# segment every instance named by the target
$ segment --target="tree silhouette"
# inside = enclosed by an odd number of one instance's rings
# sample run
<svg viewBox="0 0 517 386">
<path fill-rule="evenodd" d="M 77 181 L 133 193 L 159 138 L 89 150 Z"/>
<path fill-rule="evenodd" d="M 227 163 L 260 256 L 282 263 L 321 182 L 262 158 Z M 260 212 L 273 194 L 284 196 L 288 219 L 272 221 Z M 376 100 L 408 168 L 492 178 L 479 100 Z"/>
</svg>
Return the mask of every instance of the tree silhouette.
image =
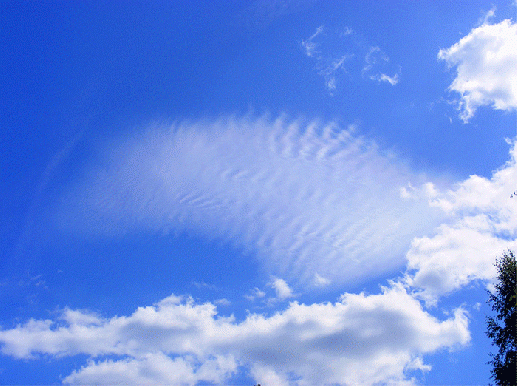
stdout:
<svg viewBox="0 0 517 386">
<path fill-rule="evenodd" d="M 492 344 L 498 346 L 499 350 L 497 354 L 490 354 L 493 359 L 489 362 L 493 367 L 491 371 L 491 378 L 495 381 L 497 385 L 517 385 L 517 314 L 516 310 L 517 306 L 517 270 L 516 257 L 512 251 L 508 251 L 503 257 L 497 260 L 495 265 L 498 272 L 497 280 L 494 293 L 489 293 L 489 298 L 488 302 L 496 313 L 496 317 L 487 317 L 487 335 L 493 340 Z"/>
</svg>

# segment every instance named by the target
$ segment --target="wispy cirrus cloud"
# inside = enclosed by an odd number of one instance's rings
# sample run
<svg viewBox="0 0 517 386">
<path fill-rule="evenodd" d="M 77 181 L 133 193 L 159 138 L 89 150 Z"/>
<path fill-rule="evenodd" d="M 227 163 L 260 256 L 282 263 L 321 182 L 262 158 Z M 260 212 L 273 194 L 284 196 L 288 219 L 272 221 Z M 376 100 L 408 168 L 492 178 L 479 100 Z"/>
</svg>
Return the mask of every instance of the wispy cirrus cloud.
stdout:
<svg viewBox="0 0 517 386">
<path fill-rule="evenodd" d="M 362 71 L 362 75 L 367 78 L 378 82 L 386 82 L 394 86 L 399 82 L 400 65 L 396 71 L 391 65 L 389 57 L 378 47 L 376 46 L 370 48 L 364 59 L 364 65 Z M 389 72 L 394 75 L 388 75 L 384 72 Z"/>
<path fill-rule="evenodd" d="M 361 77 L 381 83 L 385 82 L 395 86 L 399 81 L 401 67 L 393 65 L 387 55 L 378 47 L 365 43 L 362 37 L 349 27 L 337 30 L 331 30 L 322 25 L 306 40 L 302 40 L 302 45 L 307 56 L 315 61 L 317 73 L 324 78 L 325 86 L 332 96 L 346 76 L 355 77 Z"/>
<path fill-rule="evenodd" d="M 244 298 L 250 301 L 254 301 L 256 299 L 261 299 L 265 297 L 266 295 L 266 293 L 258 288 L 256 286 L 251 292 L 251 294 L 246 294 L 245 293 Z"/>
<path fill-rule="evenodd" d="M 313 57 L 318 56 L 320 55 L 319 44 L 315 41 L 319 34 L 320 35 L 323 31 L 324 26 L 319 26 L 316 30 L 314 34 L 310 36 L 307 40 L 303 40 L 302 42 L 302 46 L 304 47 L 306 51 L 306 55 L 309 57 Z"/>
<path fill-rule="evenodd" d="M 331 284 L 331 281 L 328 279 L 319 275 L 318 273 L 315 273 L 313 281 L 313 284 L 317 287 L 322 287 Z"/>
<path fill-rule="evenodd" d="M 482 106 L 491 106 L 498 110 L 515 110 L 517 106 L 517 25 L 510 20 L 505 20 L 496 24 L 489 24 L 486 18 L 484 24 L 474 29 L 466 36 L 449 48 L 440 50 L 438 54 L 438 58 L 446 61 L 449 66 L 456 68 L 456 76 L 449 89 L 460 94 L 459 106 L 461 119 L 465 122 L 472 118 L 476 110 Z"/>
<path fill-rule="evenodd" d="M 104 158 L 81 180 L 64 195 L 57 217 L 61 227 L 66 231 L 115 235 L 133 231 L 170 232 L 192 232 L 207 238 L 222 238 L 256 254 L 270 273 L 296 283 L 314 284 L 315 274 L 337 284 L 360 278 L 371 277 L 403 265 L 405 252 L 412 239 L 438 225 L 437 209 L 429 207 L 426 197 L 409 201 L 401 196 L 400 189 L 410 183 L 418 187 L 426 178 L 414 172 L 402 161 L 392 154 L 379 148 L 375 142 L 355 134 L 353 125 L 346 128 L 331 123 L 292 121 L 280 117 L 273 121 L 266 118 L 227 118 L 220 121 L 176 124 L 169 127 L 157 127 L 108 147 Z"/>
<path fill-rule="evenodd" d="M 317 303 L 309 305 L 291 303 L 286 309 L 271 316 L 251 314 L 240 323 L 229 317 L 218 316 L 216 307 L 212 303 L 195 304 L 192 299 L 171 296 L 152 306 L 140 307 L 132 315 L 104 318 L 82 311 L 64 310 L 60 320 L 31 320 L 12 329 L 0 330 L 1 351 L 5 355 L 29 359 L 40 354 L 65 357 L 84 353 L 91 358 L 83 366 L 66 376 L 63 381 L 72 384 L 108 383 L 155 384 L 180 384 L 193 385 L 200 381 L 224 383 L 235 373 L 248 368 L 258 381 L 273 380 L 279 384 L 317 385 L 328 384 L 368 384 L 385 383 L 412 384 L 411 372 L 428 371 L 431 367 L 423 363 L 423 355 L 440 349 L 460 347 L 469 342 L 468 321 L 464 310 L 458 309 L 447 319 L 439 320 L 423 310 L 420 304 L 400 285 L 395 284 L 376 295 L 344 294 L 337 303 Z"/>
</svg>

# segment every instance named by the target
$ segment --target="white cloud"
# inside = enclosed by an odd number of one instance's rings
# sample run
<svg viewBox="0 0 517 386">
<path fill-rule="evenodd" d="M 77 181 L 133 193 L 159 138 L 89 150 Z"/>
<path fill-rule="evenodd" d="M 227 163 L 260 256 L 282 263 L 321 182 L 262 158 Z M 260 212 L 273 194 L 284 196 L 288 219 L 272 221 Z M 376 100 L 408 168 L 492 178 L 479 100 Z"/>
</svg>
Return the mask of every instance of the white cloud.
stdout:
<svg viewBox="0 0 517 386">
<path fill-rule="evenodd" d="M 306 49 L 306 53 L 308 57 L 313 57 L 317 55 L 319 53 L 317 49 L 319 45 L 318 43 L 314 42 L 317 36 L 323 33 L 324 26 L 323 25 L 318 27 L 313 35 L 306 40 L 302 40 L 302 46 Z"/>
<path fill-rule="evenodd" d="M 333 32 L 321 26 L 306 40 L 302 40 L 302 46 L 305 50 L 306 55 L 315 61 L 318 74 L 323 76 L 325 85 L 330 95 L 334 95 L 345 74 L 360 77 L 361 75 L 366 79 L 373 80 L 380 83 L 385 82 L 395 86 L 399 81 L 401 68 L 390 63 L 389 57 L 378 47 L 365 44 L 362 37 L 348 27 Z"/>
<path fill-rule="evenodd" d="M 259 288 L 255 287 L 251 295 L 244 295 L 244 298 L 248 300 L 253 301 L 258 298 L 259 299 L 264 298 L 266 294 L 265 293 L 265 292 L 260 290 Z"/>
<path fill-rule="evenodd" d="M 517 25 L 509 20 L 505 20 L 497 24 L 484 24 L 474 29 L 457 43 L 447 49 L 439 50 L 438 58 L 446 61 L 449 66 L 456 67 L 457 73 L 455 78 L 449 89 L 461 94 L 461 99 L 459 105 L 461 112 L 460 116 L 466 123 L 473 115 L 479 106 L 491 106 L 495 109 L 502 110 L 514 110 L 517 106 Z"/>
<path fill-rule="evenodd" d="M 318 273 L 315 273 L 314 278 L 314 285 L 317 287 L 327 286 L 327 285 L 331 284 L 331 281 L 328 279 L 319 275 Z"/>
<path fill-rule="evenodd" d="M 251 369 L 251 374 L 255 380 L 259 380 L 259 384 L 266 385 L 285 386 L 289 386 L 289 381 L 285 375 L 276 372 L 271 367 L 263 366 L 258 364 L 254 364 Z"/>
<path fill-rule="evenodd" d="M 347 26 L 345 26 L 345 28 L 341 31 L 340 35 L 341 37 L 354 34 L 354 30 L 351 28 Z"/>
<path fill-rule="evenodd" d="M 156 128 L 107 147 L 104 158 L 80 181 L 63 196 L 62 207 L 56 210 L 58 221 L 64 231 L 92 233 L 111 236 L 133 231 L 167 232 L 190 232 L 209 238 L 223 238 L 256 254 L 271 275 L 285 278 L 292 284 L 312 284 L 315 272 L 336 284 L 380 274 L 404 265 L 404 255 L 413 238 L 434 228 L 438 223 L 438 209 L 430 208 L 426 198 L 409 200 L 401 198 L 400 189 L 410 183 L 417 187 L 425 181 L 425 177 L 412 172 L 405 163 L 378 148 L 375 142 L 354 134 L 354 127 L 342 128 L 333 123 L 325 125 L 315 122 L 288 121 L 281 117 L 273 121 L 266 119 L 223 119 L 217 122 L 188 123 Z"/>
<path fill-rule="evenodd" d="M 250 369 L 258 382 L 274 381 L 280 384 L 315 385 L 336 384 L 412 383 L 408 371 L 417 370 L 428 371 L 430 367 L 423 363 L 422 356 L 445 348 L 453 349 L 469 342 L 468 322 L 465 312 L 458 308 L 450 318 L 440 321 L 423 310 L 420 304 L 400 285 L 394 284 L 378 295 L 344 294 L 338 303 L 319 303 L 308 305 L 292 303 L 284 310 L 269 316 L 252 314 L 239 323 L 230 317 L 219 317 L 215 306 L 209 303 L 199 304 L 173 296 L 165 299 L 153 306 L 141 307 L 130 316 L 102 318 L 79 311 L 65 310 L 61 321 L 30 321 L 11 329 L 0 331 L 1 353 L 18 358 L 28 358 L 39 353 L 48 355 L 71 356 L 84 353 L 90 357 L 87 364 L 64 378 L 65 383 L 86 384 L 92 383 L 169 384 L 192 385 L 199 381 L 209 381 L 222 384 L 241 367 Z"/>
<path fill-rule="evenodd" d="M 492 280 L 496 275 L 494 266 L 495 258 L 501 255 L 506 249 L 517 249 L 517 200 L 509 197 L 515 189 L 517 178 L 517 147 L 513 143 L 510 153 L 510 160 L 500 169 L 494 172 L 490 179 L 474 175 L 459 184 L 454 188 L 443 192 L 435 191 L 431 196 L 431 205 L 441 208 L 449 217 L 448 221 L 437 228 L 432 236 L 415 238 L 407 255 L 408 269 L 413 272 L 407 278 L 409 284 L 421 290 L 421 296 L 431 303 L 435 302 L 439 296 L 458 289 L 474 280 Z"/>
<path fill-rule="evenodd" d="M 271 284 L 271 285 L 275 290 L 277 298 L 281 300 L 284 300 L 293 296 L 292 290 L 291 289 L 285 280 L 278 278 L 274 278 Z"/>
<path fill-rule="evenodd" d="M 191 284 L 194 286 L 199 289 L 205 289 L 213 291 L 215 291 L 218 289 L 215 285 L 206 283 L 204 282 L 195 282 L 195 281 Z"/>
<path fill-rule="evenodd" d="M 490 19 L 494 18 L 496 9 L 497 9 L 496 6 L 492 6 L 492 8 L 479 20 L 478 24 L 480 25 L 484 25 L 489 24 Z"/>
<path fill-rule="evenodd" d="M 225 298 L 222 298 L 217 300 L 216 299 L 215 304 L 217 305 L 226 306 L 230 306 L 232 302 Z"/>
<path fill-rule="evenodd" d="M 221 384 L 236 370 L 237 365 L 233 359 L 220 357 L 210 358 L 202 363 L 197 363 L 191 356 L 177 357 L 173 358 L 161 352 L 152 352 L 137 358 L 129 358 L 116 360 L 88 361 L 87 365 L 69 375 L 62 380 L 64 384 L 132 384 L 145 385 L 149 384 L 156 385 L 194 385 L 200 381 L 207 381 Z"/>
<path fill-rule="evenodd" d="M 399 80 L 399 78 L 398 74 L 396 74 L 393 76 L 389 76 L 385 74 L 381 73 L 379 79 L 377 79 L 381 82 L 387 82 L 391 84 L 391 85 L 395 85 L 398 84 Z"/>
<path fill-rule="evenodd" d="M 397 70 L 391 65 L 389 57 L 378 47 L 374 46 L 369 49 L 364 59 L 364 65 L 362 71 L 362 75 L 370 79 L 380 83 L 385 82 L 389 83 L 393 86 L 399 83 L 400 66 Z M 395 75 L 388 75 L 383 71 L 390 71 Z"/>
</svg>

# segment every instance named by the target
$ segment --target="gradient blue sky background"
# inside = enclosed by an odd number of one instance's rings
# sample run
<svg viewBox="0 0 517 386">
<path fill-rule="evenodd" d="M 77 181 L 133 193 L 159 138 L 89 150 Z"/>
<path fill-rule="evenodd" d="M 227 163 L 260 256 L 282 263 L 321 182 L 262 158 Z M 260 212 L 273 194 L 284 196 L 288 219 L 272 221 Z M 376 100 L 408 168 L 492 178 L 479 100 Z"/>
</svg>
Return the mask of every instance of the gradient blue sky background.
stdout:
<svg viewBox="0 0 517 386">
<path fill-rule="evenodd" d="M 0 1 L 1 70 L 0 81 L 0 384 L 219 384 L 242 385 L 407 384 L 488 384 L 490 341 L 484 336 L 487 292 L 493 282 L 495 257 L 517 246 L 517 200 L 509 197 L 517 189 L 516 140 L 517 76 L 517 4 L 512 1 L 271 1 L 33 2 Z"/>
</svg>

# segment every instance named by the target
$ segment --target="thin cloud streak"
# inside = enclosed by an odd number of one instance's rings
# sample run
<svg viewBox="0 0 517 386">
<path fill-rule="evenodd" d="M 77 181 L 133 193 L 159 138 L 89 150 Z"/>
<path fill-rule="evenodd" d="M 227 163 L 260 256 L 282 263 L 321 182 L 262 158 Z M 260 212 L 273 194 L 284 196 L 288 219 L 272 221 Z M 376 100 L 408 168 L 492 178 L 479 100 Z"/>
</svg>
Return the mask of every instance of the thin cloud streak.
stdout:
<svg viewBox="0 0 517 386">
<path fill-rule="evenodd" d="M 378 148 L 375 142 L 354 134 L 354 127 L 342 128 L 333 123 L 291 121 L 281 117 L 273 121 L 266 119 L 229 118 L 210 123 L 186 123 L 148 130 L 143 134 L 131 137 L 108 149 L 104 160 L 92 168 L 88 174 L 65 194 L 57 218 L 63 230 L 111 236 L 133 231 L 167 232 L 192 232 L 207 238 L 221 238 L 257 255 L 271 274 L 299 283 L 312 284 L 316 274 L 336 284 L 378 275 L 403 265 L 405 253 L 413 238 L 430 230 L 439 223 L 438 210 L 429 206 L 427 198 L 408 200 L 401 196 L 401 188 L 409 184 L 420 186 L 426 178 L 411 171 L 404 162 Z"/>
<path fill-rule="evenodd" d="M 387 82 L 393 86 L 397 85 L 399 81 L 400 65 L 397 72 L 390 64 L 390 59 L 379 47 L 375 46 L 370 48 L 364 59 L 364 65 L 362 71 L 362 75 L 372 80 L 379 82 Z M 383 72 L 387 70 L 395 74 L 390 76 Z"/>
<path fill-rule="evenodd" d="M 306 40 L 302 40 L 301 44 L 307 56 L 315 61 L 315 68 L 324 79 L 325 85 L 331 97 L 343 82 L 344 74 L 348 74 L 351 79 L 355 77 L 372 80 L 381 83 L 388 83 L 393 86 L 397 85 L 400 79 L 401 67 L 392 65 L 388 56 L 378 47 L 367 44 L 361 36 L 349 27 L 336 31 L 330 31 L 322 25 Z"/>
</svg>

